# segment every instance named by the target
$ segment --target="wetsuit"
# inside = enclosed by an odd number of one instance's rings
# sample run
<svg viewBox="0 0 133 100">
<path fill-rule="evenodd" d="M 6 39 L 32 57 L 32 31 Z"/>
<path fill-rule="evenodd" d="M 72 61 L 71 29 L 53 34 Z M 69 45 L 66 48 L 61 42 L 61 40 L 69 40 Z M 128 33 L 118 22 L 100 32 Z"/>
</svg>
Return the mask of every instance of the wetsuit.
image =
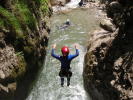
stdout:
<svg viewBox="0 0 133 100">
<path fill-rule="evenodd" d="M 59 76 L 62 77 L 67 77 L 68 79 L 68 83 L 70 80 L 71 75 L 72 77 L 72 73 L 70 69 L 70 64 L 72 60 L 73 59 L 79 55 L 79 51 L 80 50 L 76 49 L 76 53 L 72 55 L 64 56 L 60 56 L 55 54 L 55 49 L 52 49 L 51 56 L 52 56 L 57 59 L 61 62 L 61 69 L 59 73 Z M 65 81 L 63 80 L 65 79 L 61 79 L 61 82 Z M 70 84 L 69 82 L 68 84 Z M 62 82 L 62 84 L 63 84 L 63 83 Z"/>
</svg>

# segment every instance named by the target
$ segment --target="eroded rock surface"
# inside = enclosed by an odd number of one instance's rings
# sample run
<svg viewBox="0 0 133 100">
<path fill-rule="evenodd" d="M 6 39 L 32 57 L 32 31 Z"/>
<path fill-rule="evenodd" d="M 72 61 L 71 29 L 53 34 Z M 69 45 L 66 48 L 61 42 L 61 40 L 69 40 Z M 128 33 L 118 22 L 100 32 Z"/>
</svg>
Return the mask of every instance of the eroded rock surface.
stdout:
<svg viewBox="0 0 133 100">
<path fill-rule="evenodd" d="M 15 92 L 18 87 L 18 82 L 18 81 L 22 80 L 19 83 L 23 83 L 23 77 L 27 77 L 25 73 L 29 72 L 29 69 L 32 73 L 32 69 L 37 68 L 35 69 L 39 69 L 39 66 L 43 63 L 46 52 L 46 50 L 48 39 L 48 34 L 50 30 L 48 26 L 48 20 L 51 14 L 51 8 L 49 8 L 49 4 L 47 0 L 42 1 L 40 0 L 32 0 L 28 1 L 22 0 L 0 0 L 0 100 L 8 100 L 6 99 L 13 100 L 15 100 L 9 97 L 13 97 Z M 25 85 L 27 84 L 22 84 Z"/>
<path fill-rule="evenodd" d="M 115 25 L 116 28 L 114 32 L 109 31 L 106 27 L 101 27 L 107 30 L 105 31 L 100 31 L 92 33 L 91 38 L 89 42 L 88 50 L 85 56 L 85 63 L 83 77 L 84 75 L 84 80 L 85 88 L 91 96 L 93 100 L 132 100 L 133 98 L 133 33 L 133 7 L 132 9 L 133 3 L 129 0 L 120 0 L 112 1 L 110 0 L 110 3 L 106 4 L 108 17 L 110 17 Z"/>
<path fill-rule="evenodd" d="M 50 0 L 52 6 L 59 5 L 59 6 L 63 6 L 67 3 L 71 1 L 72 0 Z"/>
</svg>

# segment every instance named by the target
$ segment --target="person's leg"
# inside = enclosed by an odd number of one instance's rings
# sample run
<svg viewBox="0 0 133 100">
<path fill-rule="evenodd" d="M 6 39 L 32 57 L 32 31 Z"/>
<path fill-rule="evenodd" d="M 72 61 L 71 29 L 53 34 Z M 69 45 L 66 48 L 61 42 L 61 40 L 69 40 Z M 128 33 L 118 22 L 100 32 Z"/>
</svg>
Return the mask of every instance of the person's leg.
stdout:
<svg viewBox="0 0 133 100">
<path fill-rule="evenodd" d="M 63 88 L 64 82 L 64 77 L 61 77 L 61 85 Z"/>
<path fill-rule="evenodd" d="M 69 69 L 67 77 L 67 86 L 71 85 L 70 84 L 70 79 L 72 75 L 72 73 Z"/>
<path fill-rule="evenodd" d="M 64 82 L 64 77 L 62 69 L 59 73 L 59 74 L 61 81 L 61 85 L 63 88 Z"/>
<path fill-rule="evenodd" d="M 70 77 L 68 75 L 67 80 L 67 86 L 71 85 L 70 84 Z"/>
</svg>

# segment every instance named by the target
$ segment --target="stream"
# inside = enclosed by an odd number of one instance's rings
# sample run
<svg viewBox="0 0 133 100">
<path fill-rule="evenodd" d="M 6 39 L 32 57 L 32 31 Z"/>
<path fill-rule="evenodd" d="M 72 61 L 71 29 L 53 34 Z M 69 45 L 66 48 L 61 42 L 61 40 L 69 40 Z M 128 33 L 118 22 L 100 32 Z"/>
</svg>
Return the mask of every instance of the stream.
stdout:
<svg viewBox="0 0 133 100">
<path fill-rule="evenodd" d="M 54 14 L 51 18 L 51 32 L 49 38 L 49 42 L 47 50 L 47 54 L 46 57 L 45 62 L 37 77 L 36 81 L 32 84 L 31 90 L 26 100 L 91 100 L 91 98 L 87 94 L 84 89 L 83 84 L 83 79 L 82 75 L 83 69 L 84 56 L 86 51 L 87 40 L 89 39 L 89 33 L 93 31 L 98 28 L 99 21 L 98 20 L 96 17 L 97 17 L 97 10 L 95 9 L 90 9 L 76 8 L 67 13 L 63 14 Z M 71 63 L 71 67 L 73 74 L 73 76 L 71 78 L 71 82 L 69 88 L 66 84 L 66 80 L 65 78 L 64 87 L 61 87 L 60 84 L 60 78 L 58 75 L 60 68 L 60 62 L 51 56 L 51 45 L 55 43 L 57 44 L 56 53 L 57 54 L 61 55 L 60 48 L 65 45 L 69 47 L 70 48 L 70 52 L 71 54 L 75 53 L 74 43 L 75 44 L 76 42 L 79 46 L 79 52 L 80 52 L 79 56 L 74 59 Z M 59 26 L 67 20 L 68 19 L 70 20 L 72 25 L 67 28 L 63 29 L 58 29 Z"/>
</svg>

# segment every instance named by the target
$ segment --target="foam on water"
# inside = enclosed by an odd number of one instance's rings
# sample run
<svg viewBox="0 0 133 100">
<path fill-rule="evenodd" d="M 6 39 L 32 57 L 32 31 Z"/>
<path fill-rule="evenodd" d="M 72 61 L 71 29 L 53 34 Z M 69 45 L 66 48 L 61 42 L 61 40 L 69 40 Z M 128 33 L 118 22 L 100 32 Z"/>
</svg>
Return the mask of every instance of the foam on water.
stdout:
<svg viewBox="0 0 133 100">
<path fill-rule="evenodd" d="M 53 9 L 54 12 L 67 10 L 70 9 L 79 7 L 78 6 L 78 2 L 79 4 L 80 0 L 71 0 L 71 1 L 64 6 L 65 7 L 58 6 L 54 6 Z"/>
<path fill-rule="evenodd" d="M 71 0 L 71 2 L 67 4 L 66 5 L 67 8 L 74 8 L 78 7 L 78 3 L 82 0 Z"/>
</svg>

